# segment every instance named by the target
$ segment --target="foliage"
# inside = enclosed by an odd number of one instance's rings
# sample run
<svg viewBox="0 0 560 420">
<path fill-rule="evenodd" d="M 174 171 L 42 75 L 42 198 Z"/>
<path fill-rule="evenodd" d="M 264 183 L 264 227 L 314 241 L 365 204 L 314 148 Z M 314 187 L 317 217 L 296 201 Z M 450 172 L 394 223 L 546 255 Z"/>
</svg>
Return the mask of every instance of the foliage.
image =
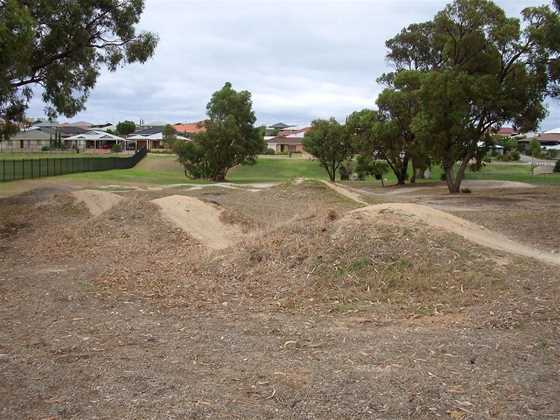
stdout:
<svg viewBox="0 0 560 420">
<path fill-rule="evenodd" d="M 111 148 L 111 152 L 115 153 L 119 153 L 122 152 L 122 145 L 120 144 L 113 144 Z"/>
<path fill-rule="evenodd" d="M 173 145 L 177 139 L 177 131 L 172 125 L 168 124 L 164 127 L 162 134 L 163 140 L 166 145 L 170 148 L 173 148 Z"/>
<path fill-rule="evenodd" d="M 118 135 L 122 136 L 126 136 L 135 132 L 136 130 L 136 125 L 134 121 L 126 120 L 118 123 L 116 127 L 116 131 Z"/>
<path fill-rule="evenodd" d="M 85 108 L 85 103 L 103 67 L 114 72 L 120 65 L 137 62 L 144 63 L 153 55 L 157 42 L 157 36 L 150 32 L 137 33 L 135 27 L 139 21 L 144 8 L 144 0 L 78 0 L 61 2 L 57 0 L 25 1 L 16 0 L 1 0 L 0 5 L 0 110 L 0 117 L 8 122 L 3 129 L 10 128 L 14 122 L 22 122 L 29 102 L 36 91 L 35 87 L 40 85 L 42 89 L 42 98 L 47 106 L 47 113 L 52 117 L 60 113 L 70 118 Z M 3 130 L 4 137 L 8 131 Z"/>
<path fill-rule="evenodd" d="M 183 166 L 185 175 L 186 176 L 192 179 L 205 179 L 210 178 L 210 168 L 203 149 L 198 143 L 191 141 L 183 142 L 185 141 L 178 141 L 173 144 L 173 150 L 177 155 L 179 163 Z"/>
<path fill-rule="evenodd" d="M 304 141 L 304 150 L 317 158 L 322 166 L 327 172 L 330 180 L 335 183 L 336 178 L 336 174 L 343 162 L 352 156 L 352 140 L 346 127 L 340 124 L 333 118 L 326 120 L 313 120 L 311 129 L 305 134 Z"/>
<path fill-rule="evenodd" d="M 502 9 L 489 0 L 455 0 L 436 15 L 431 22 L 410 26 L 388 42 L 389 59 L 395 66 L 396 74 L 383 76 L 383 80 L 395 80 L 399 73 L 412 71 L 418 75 L 412 82 L 420 85 L 415 94 L 420 106 L 409 127 L 416 137 L 415 141 L 423 144 L 429 155 L 444 167 L 450 192 L 458 192 L 467 167 L 472 159 L 480 160 L 479 142 L 488 143 L 491 129 L 510 122 L 521 131 L 533 130 L 546 114 L 543 101 L 555 79 L 547 65 L 557 56 L 560 44 L 556 41 L 560 20 L 549 7 L 529 8 L 523 11 L 524 25 L 517 19 L 507 17 Z"/>
<path fill-rule="evenodd" d="M 560 160 L 558 160 L 555 165 L 553 171 L 555 173 L 560 173 Z"/>
<path fill-rule="evenodd" d="M 252 108 L 251 94 L 247 91 L 236 92 L 230 83 L 226 83 L 222 89 L 214 93 L 206 108 L 209 118 L 206 122 L 206 131 L 196 134 L 193 138 L 193 145 L 182 149 L 183 157 L 182 163 L 188 173 L 195 178 L 210 178 L 215 181 L 224 181 L 230 168 L 243 164 L 255 164 L 257 153 L 261 153 L 265 146 L 262 131 L 254 126 L 256 118 Z"/>
<path fill-rule="evenodd" d="M 364 155 L 360 155 L 357 160 L 356 172 L 360 180 L 364 180 L 368 176 L 373 176 L 376 180 L 380 180 L 384 186 L 384 182 L 383 178 L 386 173 L 389 172 L 389 167 L 387 163 L 382 161 L 378 161 L 374 160 L 369 157 Z"/>
<path fill-rule="evenodd" d="M 536 158 L 541 158 L 542 156 L 542 151 L 540 142 L 536 139 L 532 139 L 530 143 L 529 144 L 529 155 Z"/>
</svg>

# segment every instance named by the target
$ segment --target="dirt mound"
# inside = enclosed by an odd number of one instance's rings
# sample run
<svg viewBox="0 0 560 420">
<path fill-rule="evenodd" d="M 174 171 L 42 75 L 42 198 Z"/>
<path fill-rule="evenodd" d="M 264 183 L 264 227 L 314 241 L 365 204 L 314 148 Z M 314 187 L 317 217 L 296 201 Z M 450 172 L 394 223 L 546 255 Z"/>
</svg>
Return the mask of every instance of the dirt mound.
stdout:
<svg viewBox="0 0 560 420">
<path fill-rule="evenodd" d="M 111 209 L 114 206 L 123 200 L 123 197 L 113 193 L 104 191 L 94 190 L 81 190 L 72 192 L 77 201 L 85 204 L 88 209 L 93 216 L 96 217 Z"/>
<path fill-rule="evenodd" d="M 498 233 L 488 230 L 481 226 L 445 212 L 426 206 L 409 203 L 386 203 L 388 204 L 375 205 L 353 211 L 344 219 L 340 222 L 343 226 L 347 218 L 366 217 L 371 217 L 377 220 L 383 217 L 383 214 L 389 212 L 408 217 L 412 217 L 419 222 L 449 232 L 456 234 L 472 242 L 486 247 L 516 255 L 533 258 L 551 264 L 560 265 L 560 255 L 551 254 L 525 245 L 512 240 Z"/>
<path fill-rule="evenodd" d="M 242 237 L 242 232 L 240 228 L 234 225 L 224 223 L 222 216 L 224 210 L 215 205 L 200 200 L 196 198 L 179 195 L 174 195 L 151 201 L 159 206 L 163 215 L 167 220 L 191 235 L 203 244 L 212 249 L 224 249 L 236 243 Z"/>
</svg>

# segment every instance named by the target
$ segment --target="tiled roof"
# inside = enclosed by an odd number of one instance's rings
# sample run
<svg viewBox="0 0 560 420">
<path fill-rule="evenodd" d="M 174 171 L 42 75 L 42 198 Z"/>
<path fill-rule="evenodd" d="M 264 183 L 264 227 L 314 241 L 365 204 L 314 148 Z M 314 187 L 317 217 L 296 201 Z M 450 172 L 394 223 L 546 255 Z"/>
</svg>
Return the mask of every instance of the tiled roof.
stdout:
<svg viewBox="0 0 560 420">
<path fill-rule="evenodd" d="M 205 127 L 204 126 L 204 121 L 200 121 L 198 122 L 183 124 L 176 124 L 173 126 L 178 133 L 183 133 L 194 134 L 206 131 Z"/>
</svg>

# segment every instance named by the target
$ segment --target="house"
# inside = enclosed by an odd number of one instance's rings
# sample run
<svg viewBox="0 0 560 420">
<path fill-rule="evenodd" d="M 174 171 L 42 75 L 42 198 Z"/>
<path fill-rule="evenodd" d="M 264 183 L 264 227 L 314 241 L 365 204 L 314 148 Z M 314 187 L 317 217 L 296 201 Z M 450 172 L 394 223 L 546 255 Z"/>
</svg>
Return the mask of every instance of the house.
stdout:
<svg viewBox="0 0 560 420">
<path fill-rule="evenodd" d="M 286 129 L 292 126 L 286 124 L 282 122 L 281 122 L 274 124 L 268 127 L 277 130 L 281 130 Z"/>
<path fill-rule="evenodd" d="M 538 136 L 537 139 L 541 144 L 543 146 L 555 146 L 560 145 L 560 128 L 550 130 L 543 133 Z"/>
<path fill-rule="evenodd" d="M 275 151 L 277 153 L 300 153 L 304 152 L 303 140 L 306 132 L 309 131 L 310 127 L 306 127 L 292 134 L 281 134 L 275 137 L 265 139 L 268 148 Z"/>
<path fill-rule="evenodd" d="M 519 134 L 517 131 L 512 128 L 508 127 L 502 127 L 496 132 L 496 136 L 503 137 L 513 137 Z"/>
<path fill-rule="evenodd" d="M 525 138 L 521 138 L 517 141 L 521 144 L 526 144 L 530 143 L 534 139 L 540 142 L 542 147 L 548 148 L 560 145 L 560 128 L 556 129 L 550 130 L 540 134 L 536 135 L 528 135 L 527 134 Z"/>
<path fill-rule="evenodd" d="M 77 127 L 86 130 L 90 130 L 92 129 L 94 125 L 92 123 L 84 121 L 79 121 L 77 122 L 68 122 L 58 125 L 58 127 Z"/>
<path fill-rule="evenodd" d="M 134 133 L 127 136 L 126 141 L 133 141 L 136 145 L 135 149 L 147 148 L 147 150 L 157 149 L 160 148 L 164 148 L 164 136 L 163 132 L 165 127 L 163 125 L 158 127 L 148 128 L 139 130 Z M 189 141 L 188 138 L 177 134 L 176 139 L 185 141 Z"/>
<path fill-rule="evenodd" d="M 205 121 L 198 121 L 198 122 L 182 124 L 181 123 L 173 125 L 174 128 L 178 134 L 189 138 L 198 133 L 206 131 L 205 125 Z"/>
<path fill-rule="evenodd" d="M 0 152 L 40 152 L 45 147 L 50 146 L 53 137 L 49 131 L 40 129 L 36 127 L 32 127 L 32 128 L 20 131 L 6 141 L 0 141 Z"/>
<path fill-rule="evenodd" d="M 125 146 L 127 142 L 127 139 L 101 131 L 97 131 L 90 131 L 63 139 L 65 148 L 82 150 L 89 149 L 99 149 L 110 150 L 114 144 L 119 144 Z"/>
<path fill-rule="evenodd" d="M 299 133 L 308 131 L 311 128 L 307 126 L 291 126 L 280 130 L 278 134 L 280 136 L 287 136 L 294 135 Z"/>
</svg>

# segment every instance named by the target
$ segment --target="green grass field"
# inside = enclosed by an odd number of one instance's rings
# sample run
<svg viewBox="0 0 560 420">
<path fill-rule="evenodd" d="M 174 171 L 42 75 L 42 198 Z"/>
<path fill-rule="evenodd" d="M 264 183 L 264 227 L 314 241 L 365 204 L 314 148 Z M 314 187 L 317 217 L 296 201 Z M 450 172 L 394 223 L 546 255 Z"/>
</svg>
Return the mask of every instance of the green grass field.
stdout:
<svg viewBox="0 0 560 420">
<path fill-rule="evenodd" d="M 174 155 L 161 155 L 151 154 L 134 168 L 130 169 L 80 173 L 66 175 L 62 177 L 70 180 L 115 183 L 177 184 L 194 183 L 208 183 L 203 180 L 194 180 L 186 178 Z M 242 166 L 232 169 L 227 177 L 228 181 L 236 183 L 271 182 L 286 182 L 300 177 L 318 179 L 328 179 L 326 171 L 320 165 L 318 161 L 314 161 L 292 158 L 260 158 L 254 166 Z M 493 180 L 516 181 L 537 184 L 560 184 L 560 174 L 531 176 L 531 169 L 529 165 L 492 163 L 479 172 L 467 172 L 466 179 L 481 180 Z M 420 180 L 417 182 L 436 182 L 440 180 L 441 168 L 435 166 L 431 180 Z M 385 176 L 387 185 L 395 184 L 397 180 L 391 171 Z M 369 183 L 381 184 L 370 178 Z M 71 156 L 84 157 L 84 153 Z"/>
<path fill-rule="evenodd" d="M 531 165 L 513 164 L 504 164 L 496 163 L 494 164 L 489 164 L 479 172 L 467 172 L 466 179 L 477 180 L 489 180 L 512 181 L 529 183 L 534 184 L 560 184 L 560 173 L 541 175 L 531 175 Z"/>
</svg>

